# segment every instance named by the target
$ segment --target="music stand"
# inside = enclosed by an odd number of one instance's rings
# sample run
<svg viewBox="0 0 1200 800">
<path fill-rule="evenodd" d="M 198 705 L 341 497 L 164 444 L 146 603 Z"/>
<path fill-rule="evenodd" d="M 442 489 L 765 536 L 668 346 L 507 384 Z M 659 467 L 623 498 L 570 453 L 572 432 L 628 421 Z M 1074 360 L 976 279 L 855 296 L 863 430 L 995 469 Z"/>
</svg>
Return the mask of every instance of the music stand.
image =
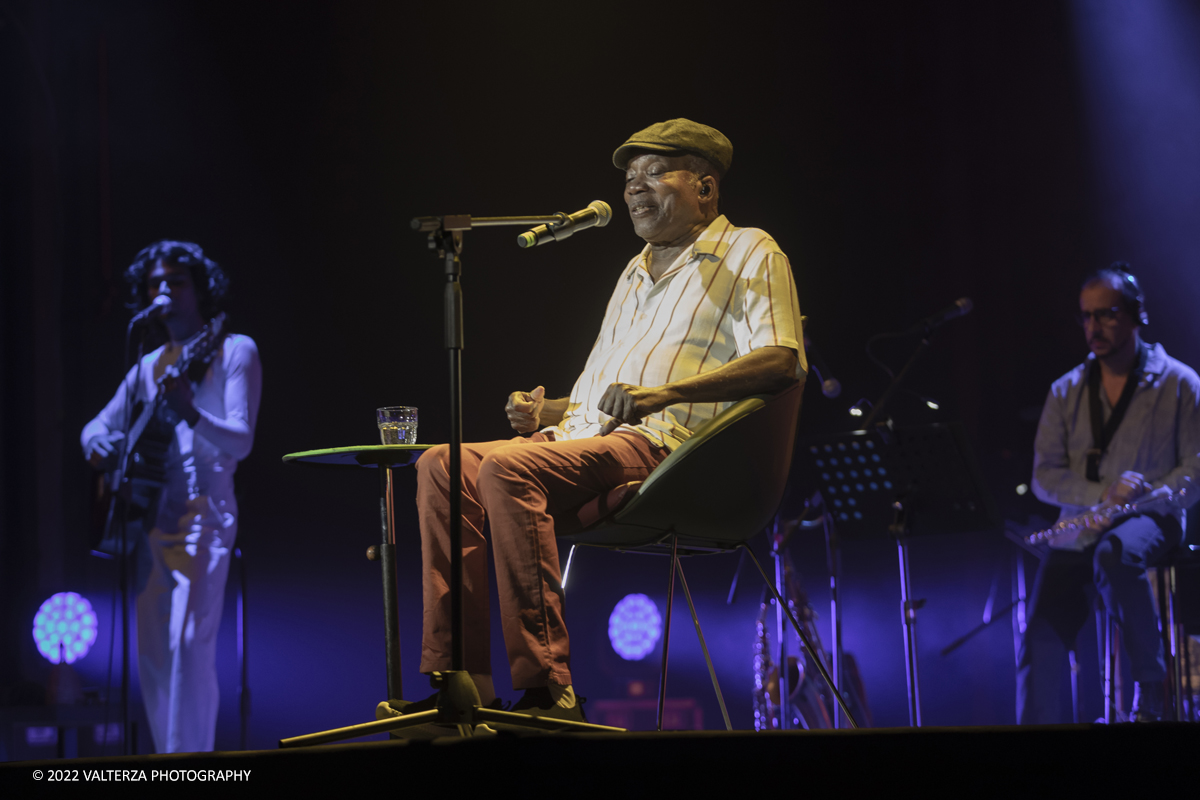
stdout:
<svg viewBox="0 0 1200 800">
<path fill-rule="evenodd" d="M 964 431 L 960 423 L 939 423 L 905 428 L 876 427 L 809 438 L 802 447 L 811 485 L 818 485 L 828 512 L 841 534 L 851 538 L 895 538 L 898 552 L 910 725 L 920 727 L 921 719 L 915 625 L 917 611 L 925 601 L 912 599 L 908 545 L 910 536 L 975 531 L 994 528 L 998 518 L 990 495 L 980 475 Z M 841 648 L 840 640 L 834 643 L 835 651 Z"/>
</svg>

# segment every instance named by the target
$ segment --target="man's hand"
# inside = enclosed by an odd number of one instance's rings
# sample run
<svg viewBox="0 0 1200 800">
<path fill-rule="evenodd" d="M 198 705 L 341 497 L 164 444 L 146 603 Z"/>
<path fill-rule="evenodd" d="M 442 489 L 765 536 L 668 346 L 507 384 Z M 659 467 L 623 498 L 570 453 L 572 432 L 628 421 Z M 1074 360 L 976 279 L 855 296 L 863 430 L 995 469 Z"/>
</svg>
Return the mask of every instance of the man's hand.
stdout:
<svg viewBox="0 0 1200 800">
<path fill-rule="evenodd" d="M 1126 471 L 1106 489 L 1101 498 L 1101 503 L 1105 505 L 1122 505 L 1133 502 L 1151 489 L 1151 485 L 1145 481 L 1143 474 L 1131 471 Z"/>
<path fill-rule="evenodd" d="M 173 364 L 166 368 L 162 379 L 163 399 L 170 409 L 187 422 L 189 427 L 193 427 L 198 423 L 200 415 L 194 406 L 194 393 L 190 382 L 185 376 L 181 376 Z"/>
<path fill-rule="evenodd" d="M 116 458 L 117 445 L 124 437 L 124 433 L 120 431 L 115 431 L 94 436 L 87 442 L 87 459 L 93 468 L 100 470 L 108 470 L 115 466 L 114 462 Z"/>
<path fill-rule="evenodd" d="M 505 409 L 512 428 L 521 433 L 528 433 L 538 430 L 540 426 L 540 417 L 545 401 L 545 388 L 539 385 L 531 392 L 514 392 L 510 395 Z"/>
<path fill-rule="evenodd" d="M 622 383 L 614 383 L 609 386 L 598 405 L 599 410 L 613 417 L 605 425 L 599 435 L 603 436 L 612 432 L 624 424 L 637 425 L 647 416 L 658 412 L 677 401 L 675 395 L 663 387 L 646 387 Z"/>
</svg>

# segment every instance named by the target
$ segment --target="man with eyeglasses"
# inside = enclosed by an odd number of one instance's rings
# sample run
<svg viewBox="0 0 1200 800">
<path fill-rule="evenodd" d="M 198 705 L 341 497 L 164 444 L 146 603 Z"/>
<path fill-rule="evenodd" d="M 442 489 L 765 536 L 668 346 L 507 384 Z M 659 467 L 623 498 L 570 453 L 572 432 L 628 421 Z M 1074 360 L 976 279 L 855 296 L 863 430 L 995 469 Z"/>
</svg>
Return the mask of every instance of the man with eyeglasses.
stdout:
<svg viewBox="0 0 1200 800">
<path fill-rule="evenodd" d="M 1189 505 L 1200 492 L 1200 380 L 1194 370 L 1167 355 L 1161 344 L 1144 344 L 1139 329 L 1148 322 L 1141 288 L 1126 264 L 1119 263 L 1090 275 L 1082 284 L 1079 317 L 1091 352 L 1087 360 L 1052 384 L 1036 435 L 1033 489 L 1038 499 L 1062 507 L 1060 518 L 1073 517 L 1089 509 L 1132 502 L 1153 490 L 1189 488 Z M 1181 544 L 1185 511 L 1142 514 L 1120 521 L 1083 552 L 1052 550 L 1042 562 L 1034 586 L 1028 625 L 1018 656 L 1018 723 L 1049 724 L 1064 722 L 1059 696 L 1062 662 L 1091 611 L 1086 588 L 1093 583 L 1109 612 L 1119 620 L 1135 685 L 1131 718 L 1140 721 L 1158 720 L 1163 712 L 1165 667 L 1156 611 L 1146 571 Z"/>
</svg>

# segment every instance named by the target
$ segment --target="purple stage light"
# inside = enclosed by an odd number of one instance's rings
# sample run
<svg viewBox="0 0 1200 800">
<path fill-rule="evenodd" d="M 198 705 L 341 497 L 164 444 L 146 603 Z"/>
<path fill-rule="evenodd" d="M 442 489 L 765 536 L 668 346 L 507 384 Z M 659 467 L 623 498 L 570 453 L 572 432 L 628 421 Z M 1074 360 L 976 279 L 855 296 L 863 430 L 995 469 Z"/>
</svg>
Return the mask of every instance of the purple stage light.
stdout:
<svg viewBox="0 0 1200 800">
<path fill-rule="evenodd" d="M 1194 3 L 1154 0 L 1132 3 L 1100 3 L 1072 0 L 1073 22 L 1096 186 L 1095 199 L 1101 255 L 1091 267 L 1115 260 L 1129 261 L 1148 293 L 1153 341 L 1164 340 L 1172 355 L 1194 366 L 1200 358 L 1200 322 L 1193 310 L 1200 295 L 1200 239 L 1194 235 L 1195 221 L 1200 215 L 1200 135 L 1200 6 Z"/>
<path fill-rule="evenodd" d="M 52 596 L 41 605 L 34 619 L 33 636 L 39 651 L 49 662 L 56 664 L 64 662 L 70 664 L 86 656 L 92 644 L 96 641 L 98 626 L 96 615 L 88 599 L 74 592 L 61 592 Z"/>
<path fill-rule="evenodd" d="M 652 652 L 662 633 L 662 618 L 654 602 L 644 594 L 629 594 L 619 601 L 610 615 L 608 633 L 613 649 L 625 660 L 640 660 Z"/>
</svg>

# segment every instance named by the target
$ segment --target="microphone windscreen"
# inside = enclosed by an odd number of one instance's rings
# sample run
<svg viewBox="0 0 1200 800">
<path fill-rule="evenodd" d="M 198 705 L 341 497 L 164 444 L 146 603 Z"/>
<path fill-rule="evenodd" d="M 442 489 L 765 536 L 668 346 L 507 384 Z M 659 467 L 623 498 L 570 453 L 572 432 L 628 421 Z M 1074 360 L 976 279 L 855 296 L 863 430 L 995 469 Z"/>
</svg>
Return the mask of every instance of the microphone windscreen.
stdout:
<svg viewBox="0 0 1200 800">
<path fill-rule="evenodd" d="M 607 225 L 612 216 L 612 210 L 610 205 L 606 202 L 597 200 L 589 204 L 588 207 L 597 213 L 597 217 L 596 227 L 603 227 Z"/>
</svg>

